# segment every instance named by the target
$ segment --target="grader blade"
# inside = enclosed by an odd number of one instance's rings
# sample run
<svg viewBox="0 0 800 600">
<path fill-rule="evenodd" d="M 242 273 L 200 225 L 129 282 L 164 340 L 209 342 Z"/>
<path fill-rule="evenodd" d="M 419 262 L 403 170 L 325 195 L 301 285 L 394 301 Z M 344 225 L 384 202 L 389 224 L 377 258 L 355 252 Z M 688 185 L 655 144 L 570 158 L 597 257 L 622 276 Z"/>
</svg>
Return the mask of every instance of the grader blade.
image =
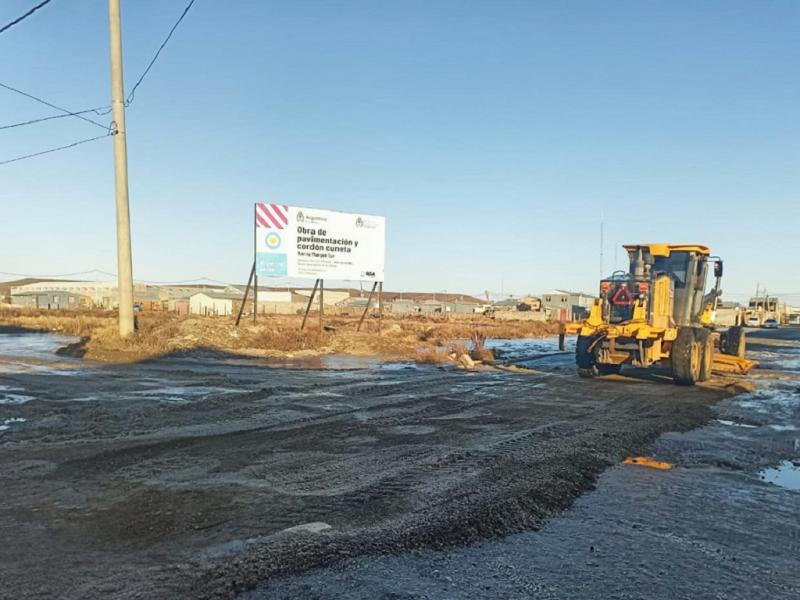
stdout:
<svg viewBox="0 0 800 600">
<path fill-rule="evenodd" d="M 748 374 L 754 368 L 758 366 L 757 361 L 726 354 L 716 353 L 713 359 L 712 370 L 719 373 Z"/>
</svg>

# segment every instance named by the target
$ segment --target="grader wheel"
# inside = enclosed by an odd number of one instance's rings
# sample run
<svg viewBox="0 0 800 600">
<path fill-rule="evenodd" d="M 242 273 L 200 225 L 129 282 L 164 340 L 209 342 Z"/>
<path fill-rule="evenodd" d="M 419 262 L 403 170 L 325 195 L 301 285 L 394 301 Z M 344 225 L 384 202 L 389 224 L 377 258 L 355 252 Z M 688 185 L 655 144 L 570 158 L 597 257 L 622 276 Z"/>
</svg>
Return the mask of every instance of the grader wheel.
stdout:
<svg viewBox="0 0 800 600">
<path fill-rule="evenodd" d="M 593 345 L 597 338 L 594 336 L 579 336 L 576 343 L 576 363 L 579 376 L 589 378 L 603 375 L 616 374 L 620 372 L 621 366 L 617 364 L 605 364 L 597 363 L 595 349 Z"/>
<path fill-rule="evenodd" d="M 724 354 L 741 358 L 745 358 L 746 346 L 746 333 L 743 328 L 739 326 L 731 327 L 727 331 L 723 333 L 720 339 L 720 351 Z"/>
<path fill-rule="evenodd" d="M 676 339 L 672 344 L 671 353 L 672 370 L 674 383 L 678 385 L 693 385 L 700 381 L 701 371 L 701 365 L 703 361 L 703 347 L 695 328 L 689 327 L 684 327 L 679 329 Z"/>
<path fill-rule="evenodd" d="M 707 381 L 711 377 L 714 359 L 714 340 L 709 330 L 704 328 L 698 328 L 695 332 L 695 337 L 700 345 L 701 359 L 698 380 L 700 382 Z"/>
</svg>

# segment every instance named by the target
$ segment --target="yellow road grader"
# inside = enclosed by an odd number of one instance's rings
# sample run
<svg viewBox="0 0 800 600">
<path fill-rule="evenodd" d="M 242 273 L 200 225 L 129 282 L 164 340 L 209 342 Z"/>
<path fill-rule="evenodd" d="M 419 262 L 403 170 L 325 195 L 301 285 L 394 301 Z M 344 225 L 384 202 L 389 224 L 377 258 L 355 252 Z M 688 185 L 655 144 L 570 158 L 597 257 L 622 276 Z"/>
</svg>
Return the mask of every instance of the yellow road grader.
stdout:
<svg viewBox="0 0 800 600">
<path fill-rule="evenodd" d="M 586 321 L 561 325 L 560 345 L 563 350 L 565 336 L 577 333 L 576 362 L 579 374 L 588 377 L 618 373 L 623 365 L 645 368 L 656 366 L 669 366 L 675 384 L 690 385 L 707 380 L 713 370 L 746 374 L 756 363 L 745 358 L 745 333 L 739 325 L 720 332 L 714 328 L 714 316 L 721 293 L 720 285 L 723 272 L 723 262 L 719 257 L 711 256 L 708 247 L 692 244 L 650 244 L 625 245 L 630 264 L 629 272 L 618 271 L 600 282 L 600 296 L 594 303 Z M 709 265 L 713 265 L 715 285 L 709 292 L 705 292 Z"/>
</svg>

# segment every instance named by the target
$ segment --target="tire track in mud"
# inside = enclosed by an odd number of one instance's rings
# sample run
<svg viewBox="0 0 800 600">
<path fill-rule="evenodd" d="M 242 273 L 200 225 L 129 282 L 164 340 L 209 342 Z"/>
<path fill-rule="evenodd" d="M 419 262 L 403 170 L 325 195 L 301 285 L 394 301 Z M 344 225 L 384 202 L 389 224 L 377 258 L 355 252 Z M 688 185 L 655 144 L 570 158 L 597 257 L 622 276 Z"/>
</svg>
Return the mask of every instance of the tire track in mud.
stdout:
<svg viewBox="0 0 800 600">
<path fill-rule="evenodd" d="M 240 444 L 246 443 L 248 439 L 268 433 L 272 436 L 283 434 L 293 434 L 296 429 L 314 425 L 321 426 L 336 422 L 349 415 L 401 410 L 410 405 L 417 405 L 421 400 L 411 392 L 430 389 L 431 381 L 410 384 L 403 382 L 392 382 L 388 385 L 377 385 L 357 386 L 356 391 L 363 394 L 372 392 L 370 404 L 337 411 L 326 411 L 321 414 L 299 417 L 285 421 L 260 425 L 245 426 L 241 420 L 220 421 L 214 425 L 215 432 L 199 433 L 142 443 L 143 435 L 137 439 L 111 438 L 111 442 L 120 442 L 124 447 L 93 453 L 62 463 L 54 475 L 60 478 L 69 479 L 79 474 L 84 475 L 98 474 L 119 469 L 129 464 L 149 459 L 163 452 L 181 451 L 213 444 L 226 446 L 231 443 L 231 438 L 238 438 Z M 450 397 L 449 393 L 426 396 L 421 406 L 411 411 L 407 410 L 394 417 L 386 417 L 388 422 L 422 416 L 443 410 L 435 402 Z M 266 388 L 227 399 L 230 403 L 265 399 L 263 394 L 266 389 L 268 394 L 275 390 Z M 398 397 L 402 386 L 402 396 L 392 402 L 375 404 L 374 399 Z M 283 410 L 298 405 L 291 403 L 285 405 L 268 407 Z M 97 443 L 109 443 L 107 439 L 98 439 Z M 152 436 L 159 438 L 164 435 L 157 432 Z M 482 387 L 479 383 L 471 389 Z M 303 410 L 308 410 L 308 406 L 302 405 Z"/>
<path fill-rule="evenodd" d="M 596 477 L 604 468 L 628 454 L 640 451 L 655 439 L 664 428 L 687 429 L 709 418 L 706 403 L 696 403 L 678 420 L 658 414 L 649 419 L 651 425 L 639 431 L 626 426 L 625 414 L 642 414 L 638 402 L 616 398 L 610 402 L 602 404 L 603 415 L 591 426 L 584 422 L 577 426 L 569 421 L 558 420 L 487 441 L 478 450 L 458 451 L 440 457 L 440 469 L 424 464 L 413 465 L 407 471 L 379 482 L 343 499 L 343 503 L 353 509 L 372 510 L 376 507 L 399 505 L 405 510 L 376 517 L 368 526 L 355 532 L 332 532 L 274 543 L 254 550 L 227 563 L 210 569 L 196 581 L 193 593 L 203 598 L 226 598 L 250 588 L 258 581 L 331 563 L 360 554 L 390 553 L 417 548 L 441 548 L 462 545 L 528 528 L 536 528 L 548 517 L 565 509 L 575 497 L 593 486 Z M 452 485 L 435 488 L 443 480 L 450 480 Z M 396 499 L 409 497 L 404 504 Z"/>
</svg>

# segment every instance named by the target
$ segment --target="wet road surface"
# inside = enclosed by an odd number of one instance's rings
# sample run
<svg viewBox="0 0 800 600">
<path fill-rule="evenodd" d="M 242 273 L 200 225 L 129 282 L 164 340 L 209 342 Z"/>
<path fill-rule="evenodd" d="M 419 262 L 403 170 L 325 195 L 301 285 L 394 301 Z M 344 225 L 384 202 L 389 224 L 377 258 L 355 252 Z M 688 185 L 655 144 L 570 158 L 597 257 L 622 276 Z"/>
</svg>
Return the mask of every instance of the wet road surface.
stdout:
<svg viewBox="0 0 800 600">
<path fill-rule="evenodd" d="M 751 354 L 763 366 L 753 377 L 761 386 L 754 392 L 723 400 L 714 407 L 715 419 L 705 426 L 688 432 L 663 434 L 648 451 L 648 455 L 677 464 L 674 470 L 662 471 L 619 464 L 601 475 L 596 489 L 579 498 L 567 512 L 548 521 L 543 528 L 448 551 L 416 551 L 395 556 L 361 557 L 335 566 L 269 582 L 243 598 L 527 598 L 560 600 L 623 599 L 800 599 L 800 353 L 800 330 L 796 329 L 751 332 Z"/>
<path fill-rule="evenodd" d="M 797 456 L 786 450 L 731 452 L 769 425 L 791 426 L 795 411 L 780 422 L 770 408 L 766 426 L 740 427 L 742 409 L 752 421 L 756 410 L 726 400 L 717 406 L 719 422 L 688 434 L 659 434 L 689 430 L 708 421 L 722 393 L 635 380 L 591 382 L 576 378 L 570 354 L 557 354 L 554 340 L 504 343 L 507 359 L 542 370 L 544 374 L 480 373 L 407 365 L 354 364 L 336 360 L 320 368 L 269 368 L 260 360 L 198 352 L 130 365 L 98 365 L 52 355 L 52 349 L 66 340 L 0 334 L 0 535 L 17 543 L 0 545 L 0 598 L 125 598 L 232 597 L 264 581 L 254 597 L 466 597 L 529 596 L 532 589 L 560 598 L 597 597 L 598 582 L 633 599 L 627 581 L 643 583 L 619 564 L 642 559 L 641 544 L 663 544 L 655 556 L 679 560 L 697 545 L 689 533 L 669 535 L 675 522 L 702 531 L 723 526 L 704 509 L 686 512 L 708 517 L 705 523 L 685 518 L 684 506 L 714 504 L 715 495 L 696 491 L 691 477 L 709 482 L 750 475 L 758 489 L 796 494 L 778 503 L 797 523 L 796 493 L 761 481 L 757 472 Z M 770 503 L 749 492 L 750 512 L 735 512 L 741 521 L 754 519 L 752 553 L 741 553 L 744 563 L 763 570 L 771 547 L 763 547 Z M 664 475 L 637 467 L 613 467 L 600 478 L 599 487 L 558 517 L 608 467 L 630 454 L 643 453 L 658 438 L 655 451 L 682 466 Z M 534 548 L 563 522 L 562 546 L 532 551 L 541 563 L 525 562 L 523 548 Z M 774 560 L 775 594 L 794 584 L 779 560 Z M 792 359 L 793 346 L 765 346 L 775 364 Z M 660 515 L 660 537 L 635 537 L 651 530 L 654 510 L 673 496 Z M 793 440 L 792 430 L 768 428 L 764 441 Z M 591 552 L 591 565 L 572 573 L 582 552 Z M 642 573 L 655 566 L 645 559 Z"/>
</svg>

